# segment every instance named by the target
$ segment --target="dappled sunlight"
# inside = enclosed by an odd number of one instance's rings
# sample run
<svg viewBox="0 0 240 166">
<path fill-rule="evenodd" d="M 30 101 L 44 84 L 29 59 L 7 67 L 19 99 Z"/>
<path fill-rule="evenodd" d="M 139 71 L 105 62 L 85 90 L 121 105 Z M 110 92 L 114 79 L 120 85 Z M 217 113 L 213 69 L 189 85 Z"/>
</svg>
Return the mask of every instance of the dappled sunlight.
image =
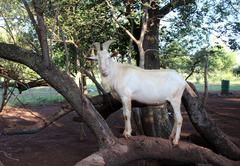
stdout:
<svg viewBox="0 0 240 166">
<path fill-rule="evenodd" d="M 180 140 L 182 138 L 186 138 L 187 137 L 191 134 L 193 133 L 189 132 L 181 132 L 180 137 L 181 135 Z"/>
<path fill-rule="evenodd" d="M 22 119 L 28 121 L 36 122 L 44 118 L 44 116 L 37 112 L 33 112 L 32 110 L 23 108 L 18 108 L 8 107 L 8 109 L 4 109 L 1 114 L 4 118 L 13 119 Z"/>
<path fill-rule="evenodd" d="M 26 126 L 33 125 L 44 119 L 48 116 L 57 111 L 60 107 L 58 106 L 46 107 L 42 106 L 37 107 L 33 107 L 17 108 L 8 106 L 3 109 L 3 110 L 0 114 L 4 118 L 9 121 L 18 124 Z M 54 122 L 53 124 L 58 127 L 61 127 L 65 124 L 58 122 Z"/>
<path fill-rule="evenodd" d="M 58 127 L 62 127 L 66 124 L 60 122 L 56 122 L 56 120 L 53 124 Z"/>
<path fill-rule="evenodd" d="M 238 102 L 240 103 L 240 98 L 226 98 L 225 100 L 229 101 Z"/>
</svg>

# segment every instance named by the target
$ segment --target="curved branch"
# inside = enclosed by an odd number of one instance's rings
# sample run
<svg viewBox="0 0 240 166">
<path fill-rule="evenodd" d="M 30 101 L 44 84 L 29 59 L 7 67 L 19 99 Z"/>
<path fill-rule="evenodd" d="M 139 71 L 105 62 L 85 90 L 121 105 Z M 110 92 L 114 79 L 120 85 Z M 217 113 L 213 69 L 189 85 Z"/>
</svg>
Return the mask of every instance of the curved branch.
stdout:
<svg viewBox="0 0 240 166">
<path fill-rule="evenodd" d="M 25 7 L 31 20 L 35 30 L 36 31 L 38 35 L 40 35 L 39 28 L 37 24 L 31 11 L 26 1 L 27 0 L 22 0 Z"/>
<path fill-rule="evenodd" d="M 115 145 L 110 149 L 104 149 L 89 156 L 76 164 L 75 166 L 83 166 L 92 165 L 96 166 L 111 165 L 117 166 L 126 164 L 136 160 L 145 159 L 157 159 L 174 161 L 179 164 L 193 164 L 197 163 L 206 164 L 215 164 L 221 166 L 232 166 L 236 165 L 237 166 L 240 162 L 232 161 L 220 155 L 215 154 L 215 153 L 208 149 L 195 145 L 191 143 L 184 142 L 180 142 L 177 147 L 173 147 L 170 141 L 165 139 L 141 136 L 136 136 L 128 140 L 123 139 L 119 139 L 119 143 Z"/>
<path fill-rule="evenodd" d="M 198 94 L 196 89 L 193 84 L 189 83 L 189 84 L 198 96 L 198 97 L 194 98 L 189 94 L 185 90 L 183 94 L 182 101 L 183 104 L 193 125 L 198 132 L 215 150 L 222 155 L 225 156 L 230 159 L 235 160 L 240 160 L 240 148 L 237 147 L 231 140 L 214 122 L 206 111 L 201 105 L 201 100 Z"/>
<path fill-rule="evenodd" d="M 2 12 L 1 15 L 3 17 L 8 29 L 10 30 L 7 30 L 4 28 L 10 35 L 13 40 L 13 41 L 16 46 L 16 43 L 12 32 L 9 25 L 7 20 L 5 16 L 3 14 Z"/>
<path fill-rule="evenodd" d="M 195 65 L 197 65 L 200 61 L 201 60 L 197 60 L 196 63 L 195 61 L 191 68 L 191 72 L 185 79 L 186 82 L 188 78 L 194 73 Z"/>
<path fill-rule="evenodd" d="M 100 148 L 109 147 L 116 143 L 115 137 L 108 126 L 106 122 L 96 110 L 87 98 L 83 95 L 73 79 L 64 72 L 61 71 L 54 65 L 50 68 L 46 66 L 44 62 L 41 59 L 41 57 L 36 56 L 36 53 L 19 47 L 11 44 L 0 43 L 0 57 L 6 59 L 21 63 L 26 65 L 32 69 L 36 72 L 48 83 L 66 99 L 70 103 L 73 108 L 85 122 L 89 128 L 90 128 L 94 135 L 97 140 L 98 144 Z"/>
<path fill-rule="evenodd" d="M 49 0 L 45 0 L 44 3 L 43 7 L 42 8 L 42 9 L 38 12 L 42 14 L 45 10 L 47 5 L 47 1 Z"/>
<path fill-rule="evenodd" d="M 137 45 L 139 42 L 133 35 L 132 33 L 127 30 L 123 25 L 122 27 L 122 23 L 121 25 L 113 11 L 113 7 L 108 0 L 105 0 L 109 7 L 110 7 L 110 11 L 114 19 L 117 23 L 129 36 Z"/>
</svg>

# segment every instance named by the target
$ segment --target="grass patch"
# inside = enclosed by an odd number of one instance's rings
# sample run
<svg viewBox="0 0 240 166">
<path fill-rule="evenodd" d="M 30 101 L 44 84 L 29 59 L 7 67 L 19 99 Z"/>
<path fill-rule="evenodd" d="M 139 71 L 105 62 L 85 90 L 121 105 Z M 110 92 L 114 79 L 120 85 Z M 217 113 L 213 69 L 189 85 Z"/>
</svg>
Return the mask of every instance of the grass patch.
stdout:
<svg viewBox="0 0 240 166">
<path fill-rule="evenodd" d="M 208 87 L 208 91 L 221 91 L 221 85 L 213 84 L 209 84 Z M 205 90 L 204 87 L 206 85 L 202 84 L 194 84 L 195 88 L 196 86 L 197 91 L 204 91 Z M 239 89 L 240 91 L 240 85 L 237 87 L 230 86 L 230 90 L 235 90 Z"/>
<path fill-rule="evenodd" d="M 94 96 L 99 95 L 98 91 L 95 85 L 92 81 L 93 80 L 87 79 L 87 88 L 88 90 L 91 89 L 95 92 L 92 92 L 88 93 L 88 97 L 90 97 Z M 96 79 L 100 84 L 101 80 L 99 75 L 98 74 L 96 77 Z M 111 90 L 107 91 L 107 92 L 111 92 L 109 91 Z"/>
<path fill-rule="evenodd" d="M 18 107 L 23 105 L 21 104 L 33 106 L 42 105 L 57 105 L 61 103 L 61 101 L 63 101 L 65 100 L 63 96 L 61 95 L 56 91 L 52 88 L 46 87 L 40 87 L 36 88 L 33 88 L 22 92 L 22 94 L 19 94 L 18 90 L 16 90 L 13 92 L 15 96 L 12 95 L 12 96 L 8 102 L 7 105 L 9 106 Z M 3 92 L 1 90 L 0 92 L 1 96 Z M 0 98 L 0 103 L 2 100 L 2 98 Z"/>
</svg>

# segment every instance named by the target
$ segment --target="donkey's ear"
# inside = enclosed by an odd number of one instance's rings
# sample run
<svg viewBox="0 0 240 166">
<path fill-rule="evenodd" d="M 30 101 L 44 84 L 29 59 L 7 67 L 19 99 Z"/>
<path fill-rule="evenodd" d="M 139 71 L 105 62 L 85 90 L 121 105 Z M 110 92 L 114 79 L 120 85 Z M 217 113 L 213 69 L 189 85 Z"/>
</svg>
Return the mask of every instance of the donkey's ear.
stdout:
<svg viewBox="0 0 240 166">
<path fill-rule="evenodd" d="M 91 61 L 98 61 L 98 57 L 96 56 L 94 57 L 87 57 L 84 59 Z"/>
<path fill-rule="evenodd" d="M 112 54 L 111 57 L 111 58 L 116 57 L 119 53 L 120 52 L 116 52 Z"/>
</svg>

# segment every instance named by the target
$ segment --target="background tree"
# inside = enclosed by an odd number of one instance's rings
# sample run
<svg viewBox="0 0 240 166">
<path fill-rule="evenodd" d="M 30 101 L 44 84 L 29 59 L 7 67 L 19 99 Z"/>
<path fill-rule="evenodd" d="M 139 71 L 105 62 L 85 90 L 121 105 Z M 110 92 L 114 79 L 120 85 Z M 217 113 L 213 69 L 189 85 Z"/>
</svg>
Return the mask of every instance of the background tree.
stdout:
<svg viewBox="0 0 240 166">
<path fill-rule="evenodd" d="M 99 165 L 118 165 L 142 158 L 156 158 L 167 159 L 171 156 L 170 160 L 178 160 L 182 158 L 182 154 L 186 155 L 184 163 L 203 163 L 206 161 L 221 165 L 230 165 L 239 164 L 239 162 L 234 162 L 228 159 L 239 160 L 240 150 L 213 122 L 209 117 L 204 108 L 201 107 L 201 102 L 199 98 L 193 99 L 184 93 L 183 102 L 195 127 L 204 138 L 213 145 L 215 151 L 221 155 L 214 154 L 215 153 L 188 143 L 180 143 L 177 150 L 173 148 L 170 142 L 159 138 L 139 137 L 133 137 L 134 140 L 139 139 L 144 141 L 139 143 L 141 148 L 136 147 L 136 142 L 131 140 L 118 139 L 114 136 L 104 120 L 95 109 L 92 104 L 82 93 L 82 92 L 67 72 L 59 70 L 54 64 L 48 51 L 50 46 L 47 39 L 50 38 L 52 31 L 49 30 L 48 26 L 53 27 L 52 23 L 56 17 L 53 13 L 51 17 L 45 17 L 51 12 L 56 14 L 58 3 L 51 5 L 50 1 L 45 0 L 44 2 L 33 0 L 33 4 L 27 2 L 23 0 L 24 5 L 30 18 L 27 22 L 30 22 L 34 25 L 27 24 L 32 31 L 29 30 L 32 40 L 30 45 L 34 48 L 33 52 L 15 45 L 0 43 L 0 57 L 27 65 L 35 71 L 48 83 L 64 96 L 65 98 L 84 121 L 92 131 L 98 143 L 100 150 L 82 161 L 78 164 L 85 164 L 90 165 L 95 162 Z M 91 2 L 77 4 L 76 8 L 70 6 L 65 8 L 70 13 L 64 17 L 59 14 L 59 22 L 71 16 L 71 12 L 74 13 L 82 5 L 85 10 L 86 4 L 91 4 Z M 71 32 L 72 22 L 77 22 L 73 19 L 69 19 L 69 27 L 61 26 L 64 30 L 65 42 L 71 38 L 79 33 L 69 33 L 69 37 L 66 32 Z M 144 10 L 145 13 L 150 13 L 151 10 L 156 10 L 156 3 L 144 3 L 142 4 L 150 10 Z M 55 40 L 63 41 L 63 35 L 59 33 L 61 24 L 55 24 L 60 28 L 55 31 L 56 36 Z M 121 19 L 119 26 L 126 23 L 127 28 L 124 29 L 124 32 L 130 32 L 128 29 L 134 26 L 129 26 L 131 21 L 127 24 L 123 19 Z M 77 53 L 74 48 L 76 39 L 69 45 L 68 52 Z M 122 29 L 115 26 L 113 19 L 108 19 L 106 25 L 112 25 L 113 29 Z M 196 5 L 183 5 L 188 6 L 188 10 L 183 7 L 178 10 L 184 11 L 192 11 Z M 106 11 L 99 11 L 98 16 L 108 16 L 111 18 L 110 12 Z M 174 7 L 170 5 L 176 4 L 166 2 L 166 4 L 159 4 L 157 5 L 167 6 L 167 12 Z M 87 50 L 95 38 L 82 44 L 89 45 L 84 48 Z M 98 35 L 98 41 L 105 40 L 105 36 Z M 140 11 L 134 18 L 143 18 Z M 131 4 L 135 7 L 141 7 L 142 3 Z M 156 152 L 151 149 L 157 147 L 160 151 Z M 63 45 L 60 42 L 59 47 L 61 53 Z M 119 8 L 123 7 L 122 3 L 113 3 L 119 4 Z M 46 19 L 52 18 L 48 25 Z M 108 27 L 108 34 L 112 29 Z M 60 117 L 61 110 L 57 113 Z M 87 36 L 87 31 L 85 36 L 80 36 L 83 38 Z M 139 40 L 133 36 L 135 41 Z M 55 42 L 53 46 L 58 45 Z M 201 158 L 198 157 L 200 152 Z M 19 1 L 20 5 L 24 6 Z M 54 10 L 51 9 L 53 5 Z M 63 7 L 67 6 L 66 3 Z M 99 3 L 105 3 L 100 1 Z M 81 19 L 83 16 L 77 19 Z M 220 156 L 226 156 L 227 158 Z M 63 21 L 62 24 L 66 23 Z M 72 3 L 76 5 L 73 1 Z"/>
</svg>

